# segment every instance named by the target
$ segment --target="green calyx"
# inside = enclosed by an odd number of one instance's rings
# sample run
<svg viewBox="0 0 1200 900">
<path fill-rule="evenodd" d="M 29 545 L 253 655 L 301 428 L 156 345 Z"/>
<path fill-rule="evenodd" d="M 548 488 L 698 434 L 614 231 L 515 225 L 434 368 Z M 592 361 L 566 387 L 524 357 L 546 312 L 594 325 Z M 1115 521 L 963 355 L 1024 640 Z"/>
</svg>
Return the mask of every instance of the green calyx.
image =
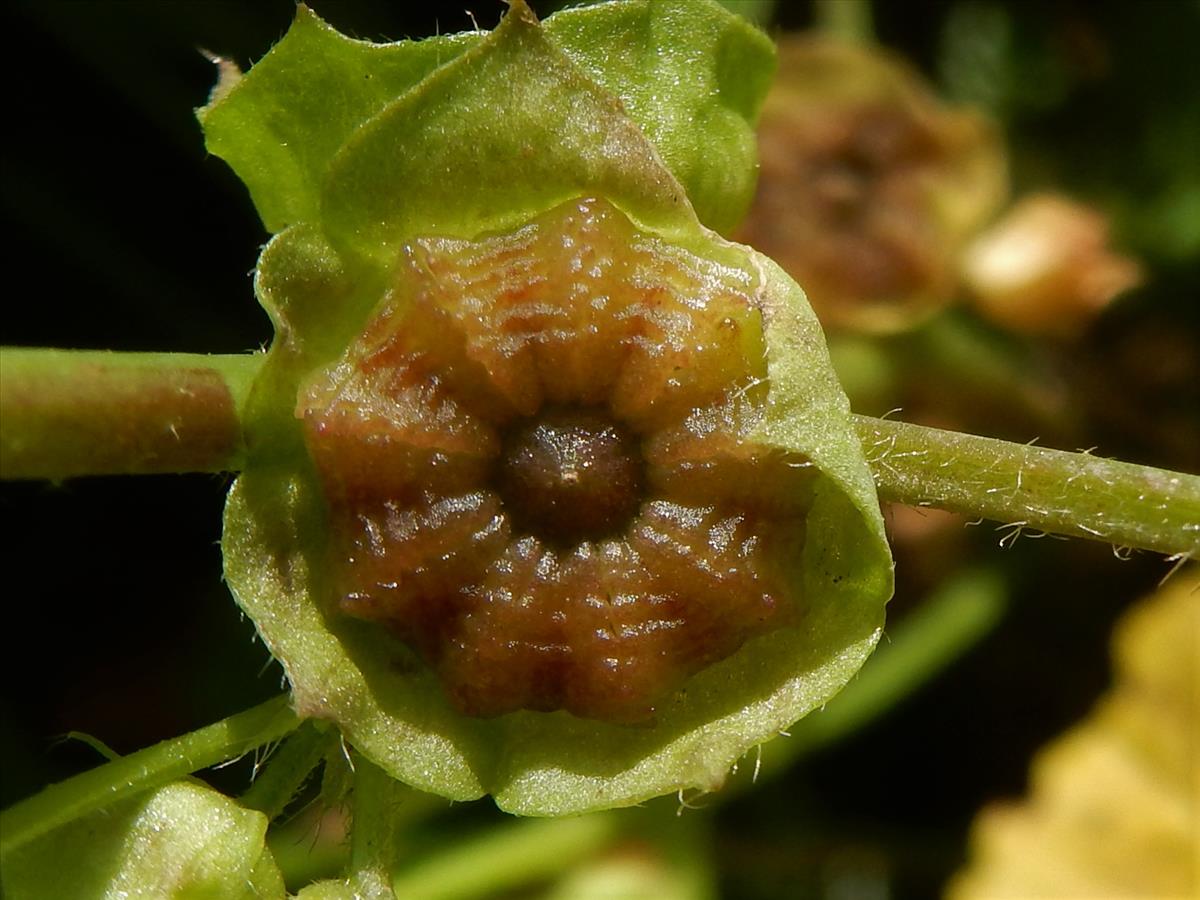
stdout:
<svg viewBox="0 0 1200 900">
<path fill-rule="evenodd" d="M 276 326 L 276 339 L 247 405 L 248 461 L 229 498 L 223 541 L 228 583 L 289 676 L 298 713 L 335 721 L 357 750 L 391 776 L 420 789 L 461 800 L 491 794 L 503 809 L 533 815 L 569 814 L 623 805 L 684 789 L 716 790 L 738 758 L 828 700 L 852 677 L 877 641 L 891 587 L 891 565 L 872 483 L 815 319 L 801 290 L 766 258 L 721 239 L 708 228 L 728 229 L 745 208 L 753 180 L 752 122 L 773 64 L 767 39 L 714 3 L 623 1 L 553 16 L 541 26 L 523 3 L 515 3 L 496 31 L 391 45 L 369 45 L 343 38 L 301 6 L 292 30 L 262 62 L 201 113 L 210 148 L 239 171 L 274 237 L 260 259 L 255 288 Z M 795 576 L 804 607 L 795 623 L 763 634 L 700 673 L 646 725 L 632 726 L 528 709 L 484 719 L 459 713 L 428 666 L 398 664 L 397 640 L 383 629 L 340 613 L 330 562 L 329 504 L 297 418 L 298 397 L 313 377 L 342 357 L 393 290 L 404 249 L 421 237 L 464 238 L 510 233 L 558 206 L 581 197 L 604 198 L 642 235 L 745 277 L 765 342 L 767 378 L 753 441 L 784 458 L 802 460 L 816 471 Z"/>
</svg>

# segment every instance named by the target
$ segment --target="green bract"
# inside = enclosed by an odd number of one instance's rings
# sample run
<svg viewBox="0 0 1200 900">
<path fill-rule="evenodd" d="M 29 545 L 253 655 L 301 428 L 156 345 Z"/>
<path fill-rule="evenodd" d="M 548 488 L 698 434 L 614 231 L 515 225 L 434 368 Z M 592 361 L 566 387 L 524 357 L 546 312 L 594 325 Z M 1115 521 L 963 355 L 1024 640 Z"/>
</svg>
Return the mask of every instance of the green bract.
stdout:
<svg viewBox="0 0 1200 900">
<path fill-rule="evenodd" d="M 552 16 L 542 27 L 519 1 L 493 33 L 384 46 L 348 41 L 301 8 L 292 32 L 226 95 L 201 112 L 210 147 L 244 176 L 269 228 L 280 229 L 260 259 L 255 287 L 278 332 L 246 410 L 250 459 L 229 496 L 224 543 L 227 580 L 289 676 L 298 712 L 335 721 L 355 747 L 389 774 L 420 789 L 462 800 L 492 794 L 502 809 L 551 816 L 624 805 L 685 788 L 717 789 L 736 759 L 827 701 L 852 677 L 877 641 L 891 584 L 891 565 L 875 494 L 817 323 L 801 290 L 767 258 L 723 240 L 705 226 L 729 227 L 744 207 L 753 178 L 750 126 L 773 62 L 766 38 L 713 3 L 631 0 Z M 325 500 L 296 417 L 298 392 L 311 375 L 343 354 L 387 292 L 403 246 L 430 235 L 467 238 L 515 229 L 566 201 L 582 197 L 605 198 L 641 230 L 697 256 L 745 273 L 764 326 L 768 376 L 766 413 L 754 440 L 817 469 L 804 549 L 795 566 L 805 604 L 799 623 L 750 640 L 740 651 L 699 673 L 650 725 L 633 727 L 529 710 L 481 720 L 456 713 L 430 670 L 396 664 L 396 641 L 379 627 L 339 614 L 331 597 Z"/>
<path fill-rule="evenodd" d="M 51 831 L 6 856 L 1 881 L 4 895 L 28 900 L 74 898 L 279 898 L 286 896 L 282 877 L 264 841 L 268 823 L 265 814 L 245 809 L 216 791 L 198 784 L 177 782 L 122 802 Z"/>
<path fill-rule="evenodd" d="M 651 138 L 661 158 L 685 189 L 703 223 L 724 232 L 739 222 L 752 200 L 756 159 L 753 124 L 775 65 L 771 45 L 763 34 L 714 4 L 667 0 L 620 0 L 600 6 L 562 12 L 547 19 L 543 30 L 558 50 L 556 72 L 569 60 L 585 75 L 618 100 L 627 116 Z M 321 218 L 322 188 L 330 162 L 354 132 L 437 69 L 484 39 L 481 32 L 447 35 L 414 42 L 375 44 L 344 37 L 301 4 L 293 25 L 282 41 L 254 67 L 252 76 L 234 85 L 228 102 L 215 102 L 200 111 L 209 150 L 227 161 L 247 184 L 263 221 L 272 232 Z M 499 128 L 536 148 L 537 131 L 520 135 L 498 116 L 474 124 L 483 135 Z M 512 90 L 560 89 L 550 78 L 527 82 L 515 78 L 504 83 Z M 452 147 L 447 135 L 439 143 L 443 152 L 483 152 L 484 148 Z M 426 83 L 421 104 L 436 99 L 436 90 Z M 463 88 L 462 73 L 448 83 L 452 90 Z M 423 181 L 437 183 L 427 165 Z M 539 107 L 524 110 L 534 119 Z"/>
</svg>

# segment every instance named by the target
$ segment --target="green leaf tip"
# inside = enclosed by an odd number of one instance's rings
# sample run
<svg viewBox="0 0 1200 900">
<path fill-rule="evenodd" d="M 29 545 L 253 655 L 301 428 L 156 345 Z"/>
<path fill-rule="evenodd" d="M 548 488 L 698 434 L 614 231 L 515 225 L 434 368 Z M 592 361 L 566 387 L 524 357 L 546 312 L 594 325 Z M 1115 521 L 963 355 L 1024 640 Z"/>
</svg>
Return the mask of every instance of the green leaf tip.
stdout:
<svg viewBox="0 0 1200 900">
<path fill-rule="evenodd" d="M 726 232 L 742 217 L 750 202 L 756 171 L 753 129 L 774 65 L 774 49 L 764 34 L 710 0 L 617 0 L 611 3 L 557 13 L 540 25 L 527 4 L 513 5 L 498 30 L 537 29 L 563 57 L 557 65 L 570 65 L 611 97 L 655 145 L 666 167 L 685 188 L 703 223 Z M 226 160 L 247 185 L 266 228 L 274 233 L 294 224 L 321 220 L 321 189 L 334 156 L 354 132 L 409 92 L 420 92 L 425 78 L 489 37 L 477 32 L 382 44 L 346 38 L 301 4 L 288 34 L 243 77 L 219 92 L 198 113 L 210 152 Z M 518 132 L 525 124 L 492 118 L 493 130 Z M 372 184 L 383 188 L 404 176 L 384 174 Z M 461 147 L 460 166 L 470 161 L 469 147 Z"/>
<path fill-rule="evenodd" d="M 706 228 L 735 213 L 753 171 L 749 129 L 771 53 L 762 35 L 714 3 L 623 1 L 536 20 L 523 2 L 492 33 L 386 47 L 346 42 L 304 10 L 283 42 L 204 115 L 209 138 L 245 160 L 265 141 L 260 194 L 278 209 L 281 226 L 260 259 L 255 288 L 276 326 L 276 339 L 247 405 L 249 461 L 229 497 L 223 542 L 227 581 L 288 675 L 299 713 L 335 721 L 359 752 L 397 780 L 458 800 L 491 794 L 502 808 L 527 815 L 562 815 L 617 806 L 684 789 L 716 790 L 738 758 L 829 699 L 851 678 L 879 638 L 892 569 L 873 486 L 816 321 L 801 290 L 769 261 Z M 490 528 L 507 533 L 525 500 L 486 480 L 523 425 L 564 406 L 631 432 L 650 493 L 623 514 L 636 522 L 542 553 L 549 569 L 602 572 L 596 553 L 632 558 L 614 539 L 625 528 L 639 557 L 678 555 L 674 566 L 699 573 L 688 544 L 707 515 L 731 553 L 727 577 L 746 585 L 771 581 L 751 602 L 762 620 L 734 638 L 701 629 L 695 644 L 633 659 L 610 704 L 600 691 L 555 686 L 523 667 L 488 663 L 488 612 L 445 619 L 445 628 L 481 628 L 452 678 L 448 653 L 413 629 L 476 596 L 500 597 L 471 566 L 492 564 L 471 532 L 427 556 L 474 509 L 491 508 Z M 341 65 L 364 58 L 432 62 L 425 74 L 303 159 L 277 140 L 304 134 L 289 111 L 285 75 L 331 52 Z M 427 607 L 371 607 L 389 585 L 427 597 Z M 739 497 L 694 515 L 679 511 L 720 485 Z M 355 523 L 376 514 L 393 517 L 378 548 Z M 453 586 L 426 589 L 441 557 L 455 561 Z M 659 604 L 687 606 L 687 586 L 664 582 Z M 505 678 L 532 679 L 504 709 Z M 659 694 L 645 659 L 666 660 Z M 583 644 L 563 639 L 553 653 L 581 655 Z M 745 60 L 756 61 L 742 85 L 731 75 Z M 253 124 L 256 109 L 275 119 L 269 130 Z M 586 669 L 598 678 L 607 658 L 599 653 Z M 278 163 L 284 184 L 271 187 L 267 169 Z M 679 453 L 703 444 L 709 463 Z M 553 475 L 573 490 L 575 476 L 563 468 Z M 724 167 L 706 167 L 704 149 L 712 149 Z M 506 547 L 532 546 L 516 532 Z"/>
<path fill-rule="evenodd" d="M 319 221 L 319 188 L 332 157 L 353 132 L 385 106 L 477 40 L 474 34 L 440 36 L 424 40 L 379 44 L 347 38 L 317 16 L 307 5 L 299 4 L 289 32 L 258 63 L 235 84 L 198 111 L 209 152 L 226 160 L 247 186 L 268 231 L 277 232 L 295 223 Z"/>
<path fill-rule="evenodd" d="M 604 88 L 620 98 L 627 112 L 655 145 L 665 164 L 684 187 L 701 222 L 719 232 L 727 235 L 743 218 L 752 202 L 758 168 L 754 128 L 775 70 L 775 47 L 766 34 L 718 4 L 685 0 L 618 0 L 612 3 L 560 12 L 546 19 L 545 30 L 571 60 Z"/>
<path fill-rule="evenodd" d="M 695 226 L 695 215 L 680 184 L 661 163 L 652 144 L 624 111 L 622 104 L 579 71 L 550 40 L 535 19 L 517 14 L 515 6 L 494 32 L 423 81 L 420 87 L 395 101 L 349 139 L 331 163 L 322 195 L 322 217 L 331 242 L 340 250 L 387 265 L 404 241 L 421 232 L 463 235 L 509 228 L 571 197 L 598 191 L 647 224 L 679 232 Z"/>
</svg>

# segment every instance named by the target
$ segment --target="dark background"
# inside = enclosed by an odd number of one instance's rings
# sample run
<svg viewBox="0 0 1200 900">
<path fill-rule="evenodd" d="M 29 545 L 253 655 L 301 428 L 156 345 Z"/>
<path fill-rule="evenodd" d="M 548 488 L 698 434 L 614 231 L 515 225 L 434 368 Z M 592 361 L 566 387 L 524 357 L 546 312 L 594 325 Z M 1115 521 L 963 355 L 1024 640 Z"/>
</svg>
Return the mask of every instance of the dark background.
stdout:
<svg viewBox="0 0 1200 900">
<path fill-rule="evenodd" d="M 268 344 L 270 325 L 251 295 L 251 272 L 265 235 L 239 182 L 219 160 L 207 157 L 192 109 L 204 102 L 214 74 L 200 46 L 249 65 L 283 34 L 293 13 L 290 2 L 10 2 L 3 10 L 7 76 L 2 169 L 6 289 L 0 342 L 18 345 L 232 353 Z M 729 897 L 827 896 L 842 870 L 882 872 L 895 897 L 930 897 L 964 856 L 967 825 L 981 803 L 1023 792 L 1031 753 L 1085 713 L 1109 681 L 1108 631 L 1118 611 L 1153 588 L 1167 567 L 1148 553 L 1120 562 L 1106 544 L 1022 540 L 1002 551 L 989 524 L 956 537 L 963 558 L 1001 566 L 1013 593 L 1009 612 L 995 632 L 937 680 L 852 739 L 811 759 L 784 779 L 723 808 L 717 817 L 716 858 Z M 124 753 L 224 717 L 279 692 L 281 674 L 221 584 L 218 542 L 226 477 L 200 475 L 0 484 L 0 512 L 5 526 L 0 805 L 97 762 L 93 750 L 55 740 L 70 730 L 89 732 Z M 1154 422 L 1158 406 L 1195 417 L 1199 285 L 1193 245 L 1155 231 L 1154 207 L 1188 174 L 1178 145 L 1195 121 L 1195 3 L 1118 1 L 1105 3 L 988 4 L 1009 17 L 1023 74 L 994 104 L 1007 120 L 1018 188 L 1057 185 L 1122 212 L 1119 237 L 1142 254 L 1152 275 L 1149 285 L 1104 318 L 1064 365 L 1098 369 L 1131 384 Z M 471 25 L 460 3 L 314 2 L 313 8 L 347 34 L 379 40 L 459 30 Z M 879 5 L 877 34 L 937 79 L 947 23 L 968 3 L 942 0 Z M 1194 443 L 1150 425 L 1124 428 L 1094 417 L 1103 454 L 1197 471 Z M 1164 376 L 1143 370 L 1166 333 L 1183 356 L 1183 370 Z M 895 616 L 917 604 L 930 579 L 908 574 L 901 554 Z M 784 0 L 777 18 L 787 28 L 810 24 L 811 8 Z M 479 26 L 492 27 L 501 9 L 494 0 L 474 0 Z M 246 774 L 235 766 L 215 778 L 235 791 Z M 1093 392 L 1077 399 L 1088 408 L 1110 402 Z"/>
</svg>

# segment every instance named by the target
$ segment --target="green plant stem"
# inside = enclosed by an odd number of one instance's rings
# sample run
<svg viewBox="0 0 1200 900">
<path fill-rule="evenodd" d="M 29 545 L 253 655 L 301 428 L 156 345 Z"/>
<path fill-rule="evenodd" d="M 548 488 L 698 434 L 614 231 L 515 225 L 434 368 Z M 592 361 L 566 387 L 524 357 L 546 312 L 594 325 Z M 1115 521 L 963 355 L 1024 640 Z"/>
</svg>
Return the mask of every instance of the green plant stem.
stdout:
<svg viewBox="0 0 1200 900">
<path fill-rule="evenodd" d="M 61 479 L 79 475 L 238 470 L 245 457 L 238 414 L 263 355 L 216 356 L 84 353 L 67 351 L 6 349 L 0 352 L 0 477 Z M 1200 477 L 1142 466 L 881 419 L 853 417 L 882 499 L 957 511 L 973 517 L 993 519 L 1017 529 L 1090 538 L 1171 555 L 1200 556 Z"/>
<path fill-rule="evenodd" d="M 409 789 L 358 754 L 354 761 L 354 786 L 352 802 L 352 827 L 348 882 L 357 897 L 382 900 L 394 897 L 392 885 L 392 871 L 399 854 L 398 839 L 402 831 L 394 812 L 403 801 Z"/>
<path fill-rule="evenodd" d="M 487 830 L 479 836 L 461 840 L 444 852 L 424 858 L 397 873 L 393 884 L 397 897 L 418 897 L 429 900 L 496 896 L 556 875 L 610 843 L 620 832 L 620 814 L 608 812 L 553 820 L 519 820 Z"/>
<path fill-rule="evenodd" d="M 265 762 L 250 786 L 238 800 L 245 807 L 263 812 L 271 821 L 280 816 L 337 740 L 337 731 L 309 719 L 301 724 Z"/>
<path fill-rule="evenodd" d="M 920 506 L 932 506 L 1005 523 L 1014 529 L 1090 538 L 1175 556 L 1192 557 L 1200 555 L 1200 477 L 1104 459 L 1081 453 L 1071 453 L 881 419 L 855 416 L 855 422 L 882 499 Z"/>
<path fill-rule="evenodd" d="M 0 348 L 0 411 L 5 425 L 0 433 L 0 477 L 7 479 L 61 479 L 82 475 L 236 471 L 241 467 L 245 451 L 239 412 L 261 360 L 255 356 L 93 352 L 41 349 Z"/>
<path fill-rule="evenodd" d="M 56 827 L 142 791 L 148 790 L 212 765 L 236 758 L 256 748 L 282 737 L 296 728 L 301 722 L 290 707 L 288 695 L 282 695 L 256 707 L 180 737 L 168 740 L 112 761 L 52 786 L 0 813 L 0 857 Z"/>
</svg>

